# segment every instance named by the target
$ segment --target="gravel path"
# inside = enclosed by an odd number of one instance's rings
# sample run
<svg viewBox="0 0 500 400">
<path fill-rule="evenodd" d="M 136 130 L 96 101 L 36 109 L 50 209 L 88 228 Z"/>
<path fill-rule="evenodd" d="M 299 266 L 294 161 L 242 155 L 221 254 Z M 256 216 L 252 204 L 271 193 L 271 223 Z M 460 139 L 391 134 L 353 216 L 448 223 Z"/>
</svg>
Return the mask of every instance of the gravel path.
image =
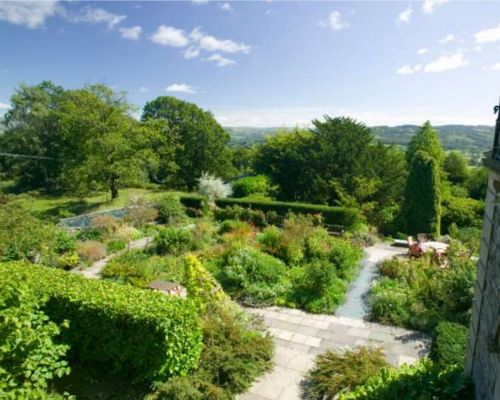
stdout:
<svg viewBox="0 0 500 400">
<path fill-rule="evenodd" d="M 407 249 L 395 247 L 385 244 L 378 244 L 364 249 L 364 256 L 360 264 L 361 268 L 355 281 L 351 284 L 347 294 L 345 303 L 339 307 L 335 315 L 345 317 L 356 319 L 363 319 L 370 314 L 370 308 L 366 300 L 366 297 L 374 280 L 378 277 L 378 265 L 385 260 L 399 254 L 406 254 Z"/>
</svg>

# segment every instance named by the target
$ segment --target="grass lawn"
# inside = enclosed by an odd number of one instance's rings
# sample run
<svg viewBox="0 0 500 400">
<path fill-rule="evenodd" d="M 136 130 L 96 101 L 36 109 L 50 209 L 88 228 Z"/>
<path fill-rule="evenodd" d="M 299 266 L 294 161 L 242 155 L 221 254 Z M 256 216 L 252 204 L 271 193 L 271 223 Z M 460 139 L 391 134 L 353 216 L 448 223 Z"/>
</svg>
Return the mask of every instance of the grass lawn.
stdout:
<svg viewBox="0 0 500 400">
<path fill-rule="evenodd" d="M 149 200 L 154 200 L 169 191 L 161 188 L 153 189 L 128 188 L 119 190 L 119 197 L 112 201 L 109 192 L 96 192 L 83 198 L 65 195 L 49 195 L 42 192 L 28 192 L 28 195 L 20 195 L 20 197 L 30 211 L 39 218 L 56 221 L 60 218 L 108 209 L 119 208 L 126 206 L 130 198 L 137 196 L 141 196 Z M 8 182 L 0 182 L 0 192 L 9 192 L 12 184 Z"/>
</svg>

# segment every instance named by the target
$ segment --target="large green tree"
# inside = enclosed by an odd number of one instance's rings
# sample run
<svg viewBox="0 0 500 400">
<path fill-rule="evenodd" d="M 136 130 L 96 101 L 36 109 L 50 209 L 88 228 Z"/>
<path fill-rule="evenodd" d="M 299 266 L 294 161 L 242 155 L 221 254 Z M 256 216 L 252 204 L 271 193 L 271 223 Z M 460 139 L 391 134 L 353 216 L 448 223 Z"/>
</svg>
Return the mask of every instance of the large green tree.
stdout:
<svg viewBox="0 0 500 400">
<path fill-rule="evenodd" d="M 65 168 L 62 180 L 64 186 L 74 191 L 84 193 L 92 190 L 104 188 L 110 192 L 112 199 L 116 198 L 120 187 L 147 179 L 147 174 L 157 168 L 159 162 L 158 155 L 152 151 L 151 146 L 161 133 L 164 126 L 150 123 L 140 123 L 129 115 L 130 106 L 125 100 L 115 95 L 111 89 L 101 85 L 95 85 L 79 90 L 68 91 L 56 112 L 57 125 L 64 142 L 63 150 L 60 155 L 65 161 Z"/>
<path fill-rule="evenodd" d="M 418 151 L 425 151 L 432 157 L 435 159 L 439 166 L 443 164 L 445 156 L 440 142 L 436 132 L 433 128 L 429 121 L 426 121 L 422 127 L 417 132 L 410 141 L 407 148 L 406 157 L 409 166 L 411 165 L 413 158 Z"/>
<path fill-rule="evenodd" d="M 175 161 L 179 168 L 177 174 L 177 185 L 191 189 L 195 187 L 197 180 L 204 171 L 222 177 L 228 177 L 234 171 L 231 161 L 231 153 L 228 146 L 230 138 L 228 133 L 223 129 L 210 112 L 205 111 L 194 104 L 177 99 L 173 97 L 164 96 L 147 103 L 143 110 L 142 120 L 147 121 L 153 119 L 162 119 L 166 120 L 170 129 L 169 134 L 177 135 L 180 145 L 177 149 Z"/>
<path fill-rule="evenodd" d="M 443 169 L 447 174 L 447 178 L 454 184 L 459 184 L 464 183 L 467 178 L 469 174 L 467 157 L 460 152 L 456 151 L 450 151 L 446 156 L 444 160 Z"/>
<path fill-rule="evenodd" d="M 424 151 L 420 150 L 413 155 L 405 188 L 405 196 L 402 211 L 405 222 L 405 231 L 412 234 L 423 233 L 427 233 L 438 237 L 440 233 L 441 209 L 440 176 L 439 166 L 434 157 Z"/>
<path fill-rule="evenodd" d="M 13 154 L 9 156 L 2 155 L 2 162 L 6 174 L 12 178 L 17 178 L 24 187 L 52 189 L 57 188 L 57 178 L 63 167 L 63 163 L 59 156 L 61 142 L 58 129 L 56 127 L 52 112 L 56 109 L 65 95 L 65 89 L 49 81 L 43 81 L 41 84 L 31 86 L 22 84 L 10 98 L 11 107 L 4 116 L 4 134 L 0 136 L 0 147 L 3 152 Z"/>
</svg>

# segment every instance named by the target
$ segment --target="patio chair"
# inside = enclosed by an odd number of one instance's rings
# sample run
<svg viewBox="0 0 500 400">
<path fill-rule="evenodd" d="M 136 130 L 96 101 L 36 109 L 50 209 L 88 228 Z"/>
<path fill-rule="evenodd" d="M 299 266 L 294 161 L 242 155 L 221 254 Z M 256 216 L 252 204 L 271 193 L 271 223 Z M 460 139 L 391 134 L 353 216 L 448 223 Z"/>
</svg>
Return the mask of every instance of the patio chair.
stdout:
<svg viewBox="0 0 500 400">
<path fill-rule="evenodd" d="M 418 235 L 417 233 L 417 238 L 418 242 L 423 243 L 428 242 L 429 240 L 428 235 L 424 233 L 419 233 Z"/>
</svg>

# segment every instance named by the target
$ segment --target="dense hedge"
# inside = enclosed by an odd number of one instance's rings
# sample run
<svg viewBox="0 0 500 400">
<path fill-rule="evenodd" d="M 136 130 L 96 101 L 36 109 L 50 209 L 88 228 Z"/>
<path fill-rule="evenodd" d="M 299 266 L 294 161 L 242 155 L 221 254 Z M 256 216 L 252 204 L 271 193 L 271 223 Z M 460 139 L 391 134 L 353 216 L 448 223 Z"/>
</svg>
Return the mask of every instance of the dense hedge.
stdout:
<svg viewBox="0 0 500 400">
<path fill-rule="evenodd" d="M 63 332 L 62 340 L 71 346 L 71 356 L 82 363 L 99 364 L 107 368 L 110 372 L 139 381 L 165 378 L 174 375 L 187 373 L 191 368 L 196 366 L 201 350 L 202 336 L 195 308 L 190 301 L 111 282 L 89 280 L 68 272 L 25 263 L 0 263 L 0 292 L 8 284 L 14 282 L 26 282 L 30 288 L 49 298 L 44 308 L 45 312 L 56 324 L 69 319 L 69 328 Z"/>
<path fill-rule="evenodd" d="M 216 205 L 222 208 L 237 205 L 243 207 L 262 210 L 263 212 L 273 211 L 284 217 L 289 211 L 298 214 L 322 214 L 325 223 L 343 225 L 349 229 L 364 221 L 362 214 L 356 209 L 344 207 L 333 207 L 325 205 L 321 205 L 304 203 L 286 202 L 266 200 L 243 199 L 229 198 L 215 200 Z M 202 203 L 202 198 L 194 195 L 183 195 L 180 199 L 183 204 L 187 207 L 196 208 L 200 208 Z"/>
<path fill-rule="evenodd" d="M 432 343 L 431 352 L 431 358 L 442 366 L 447 366 L 456 364 L 463 367 L 465 362 L 465 358 L 468 336 L 468 328 L 460 324 L 444 321 L 437 325 Z"/>
</svg>

